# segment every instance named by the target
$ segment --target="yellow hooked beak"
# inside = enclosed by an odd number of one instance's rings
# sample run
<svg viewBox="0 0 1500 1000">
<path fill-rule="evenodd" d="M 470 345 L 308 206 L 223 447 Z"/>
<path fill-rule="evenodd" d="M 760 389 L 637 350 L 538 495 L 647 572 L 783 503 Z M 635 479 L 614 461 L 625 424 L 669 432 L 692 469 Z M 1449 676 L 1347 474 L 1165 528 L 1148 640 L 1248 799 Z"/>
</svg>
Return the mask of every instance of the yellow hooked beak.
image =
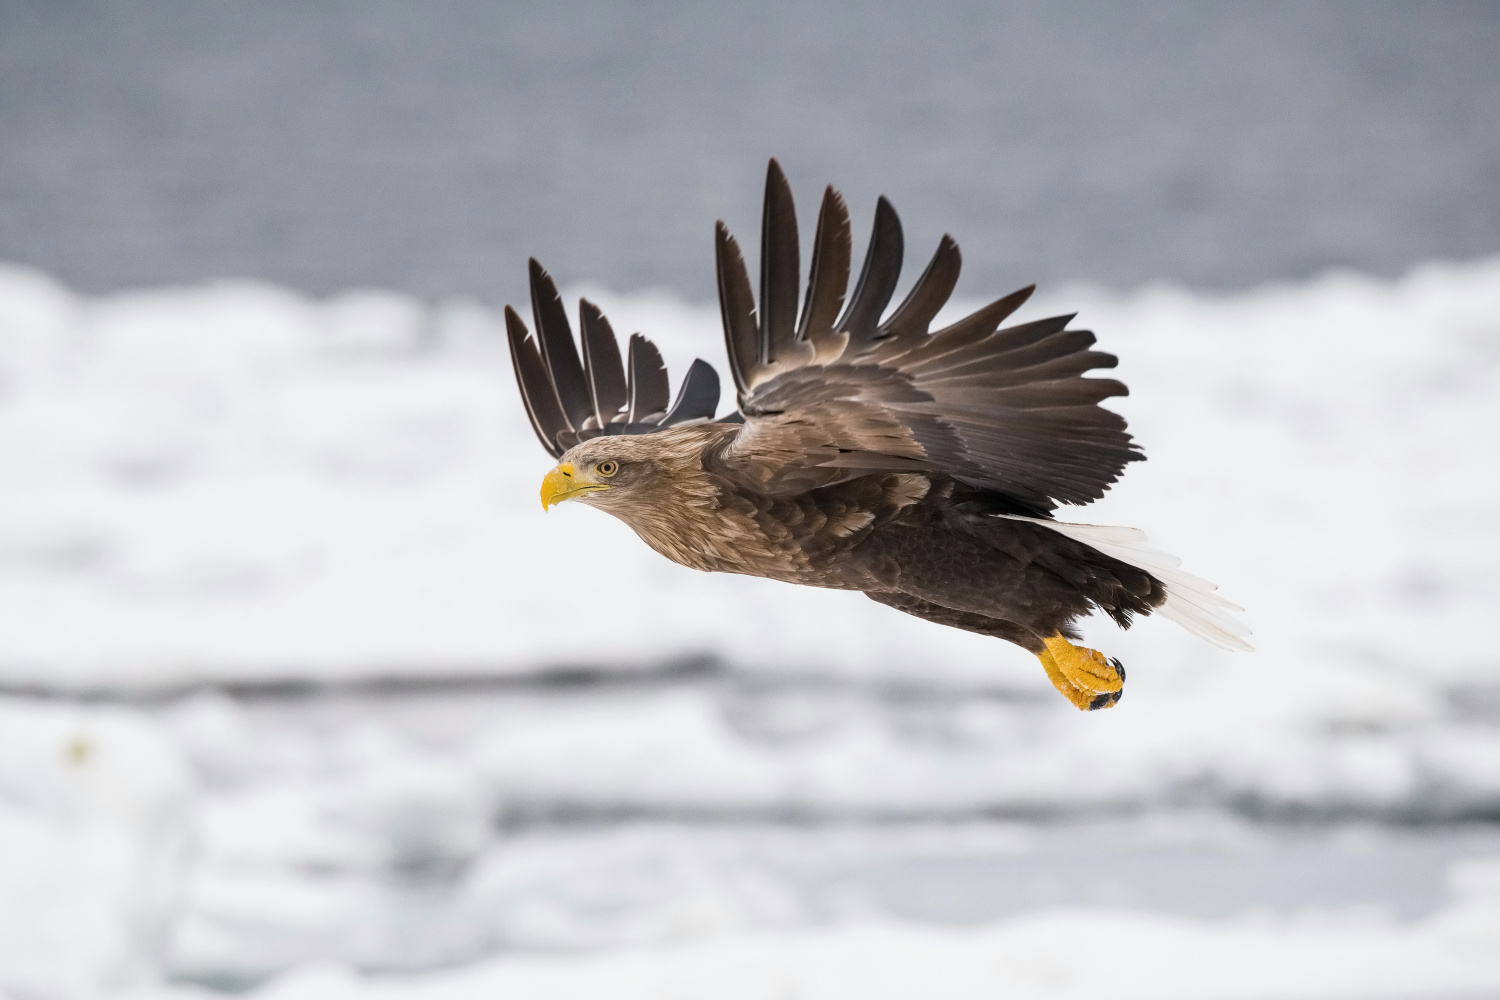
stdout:
<svg viewBox="0 0 1500 1000">
<path fill-rule="evenodd" d="M 541 501 L 545 509 L 567 500 L 589 493 L 608 489 L 607 484 L 583 481 L 571 463 L 562 463 L 548 473 L 544 478 L 540 492 Z"/>
</svg>

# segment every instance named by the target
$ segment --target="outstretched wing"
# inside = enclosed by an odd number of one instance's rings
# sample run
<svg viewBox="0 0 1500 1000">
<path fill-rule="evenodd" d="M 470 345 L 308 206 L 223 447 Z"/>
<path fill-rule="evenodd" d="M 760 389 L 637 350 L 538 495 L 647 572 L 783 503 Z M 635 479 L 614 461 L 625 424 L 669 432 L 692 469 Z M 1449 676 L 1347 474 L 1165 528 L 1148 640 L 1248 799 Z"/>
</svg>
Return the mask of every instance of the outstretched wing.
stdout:
<svg viewBox="0 0 1500 1000">
<path fill-rule="evenodd" d="M 606 434 L 641 434 L 693 420 L 712 419 L 721 393 L 716 370 L 702 360 L 695 360 L 672 402 L 668 374 L 656 347 L 641 334 L 631 334 L 623 362 L 614 332 L 604 314 L 589 300 L 580 300 L 581 358 L 562 302 L 552 278 L 533 257 L 530 261 L 530 291 L 537 334 L 534 338 L 514 309 L 506 305 L 505 316 L 511 355 L 524 405 L 541 444 L 556 458 L 582 440 Z"/>
<path fill-rule="evenodd" d="M 1128 390 L 1117 380 L 1082 377 L 1088 370 L 1115 366 L 1115 356 L 1090 349 L 1096 338 L 1088 331 L 1066 329 L 1073 316 L 1059 316 L 1001 329 L 1000 324 L 1025 302 L 1034 288 L 1021 289 L 934 333 L 928 328 L 956 285 L 962 259 L 955 241 L 945 235 L 930 263 L 902 303 L 882 321 L 898 281 L 904 240 L 897 213 L 883 196 L 877 203 L 872 237 L 860 277 L 846 303 L 851 257 L 850 217 L 842 197 L 829 186 L 820 209 L 806 294 L 798 311 L 799 244 L 791 190 L 776 160 L 770 161 L 762 226 L 760 302 L 757 310 L 743 256 L 722 222 L 717 227 L 718 285 L 727 350 L 745 427 L 714 460 L 716 471 L 771 493 L 795 492 L 876 471 L 939 470 L 1045 513 L 1061 502 L 1080 504 L 1099 498 L 1128 462 L 1145 457 L 1132 442 L 1123 418 L 1097 404 Z"/>
</svg>

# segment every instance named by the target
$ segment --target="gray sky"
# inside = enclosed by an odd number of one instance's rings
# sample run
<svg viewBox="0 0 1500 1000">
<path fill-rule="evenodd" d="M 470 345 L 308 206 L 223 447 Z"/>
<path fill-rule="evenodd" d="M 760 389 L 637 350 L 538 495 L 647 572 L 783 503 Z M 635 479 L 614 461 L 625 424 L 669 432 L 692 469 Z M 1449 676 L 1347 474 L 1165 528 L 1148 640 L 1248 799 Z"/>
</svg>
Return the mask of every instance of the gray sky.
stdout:
<svg viewBox="0 0 1500 1000">
<path fill-rule="evenodd" d="M 358 284 L 499 300 L 524 296 L 524 258 L 535 253 L 564 281 L 589 280 L 619 289 L 665 286 L 698 301 L 712 297 L 711 223 L 722 216 L 753 248 L 765 158 L 783 159 L 809 225 L 823 183 L 844 189 L 862 228 L 882 191 L 901 211 L 915 258 L 949 230 L 965 250 L 965 289 L 980 295 L 1036 280 L 1078 279 L 1125 287 L 1160 279 L 1204 287 L 1239 287 L 1344 267 L 1394 274 L 1421 260 L 1500 252 L 1500 3 L 1116 4 L 871 3 L 759 5 L 732 13 L 693 4 L 302 3 L 12 3 L 0 8 L 0 258 L 42 267 L 89 291 L 228 275 L 270 278 L 318 293 Z"/>
</svg>

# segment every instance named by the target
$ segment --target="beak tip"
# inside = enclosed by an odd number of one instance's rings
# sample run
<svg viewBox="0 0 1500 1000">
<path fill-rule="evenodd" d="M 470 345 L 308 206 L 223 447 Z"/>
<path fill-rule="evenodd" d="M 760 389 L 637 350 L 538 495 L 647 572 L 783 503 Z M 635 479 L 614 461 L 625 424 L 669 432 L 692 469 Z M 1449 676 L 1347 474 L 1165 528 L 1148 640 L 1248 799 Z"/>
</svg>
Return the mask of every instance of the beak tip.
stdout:
<svg viewBox="0 0 1500 1000">
<path fill-rule="evenodd" d="M 553 469 L 544 477 L 540 491 L 540 500 L 545 512 L 565 498 L 567 484 L 558 469 Z"/>
</svg>

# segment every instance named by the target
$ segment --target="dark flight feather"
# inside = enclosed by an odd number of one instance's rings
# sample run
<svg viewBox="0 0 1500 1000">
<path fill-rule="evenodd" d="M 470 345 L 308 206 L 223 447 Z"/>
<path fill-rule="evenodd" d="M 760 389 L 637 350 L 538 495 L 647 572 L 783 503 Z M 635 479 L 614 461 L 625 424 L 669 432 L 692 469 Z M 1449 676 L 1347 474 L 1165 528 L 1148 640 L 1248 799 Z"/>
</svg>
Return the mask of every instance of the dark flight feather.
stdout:
<svg viewBox="0 0 1500 1000">
<path fill-rule="evenodd" d="M 604 427 L 617 417 L 628 404 L 629 392 L 617 340 L 607 319 L 598 307 L 587 300 L 580 300 L 580 334 L 583 351 L 584 369 L 590 391 L 597 427 Z"/>
<path fill-rule="evenodd" d="M 711 420 L 716 411 L 720 395 L 720 384 L 718 376 L 712 366 L 700 359 L 695 359 L 683 381 L 676 400 L 660 422 L 661 428 L 695 420 Z"/>
<path fill-rule="evenodd" d="M 794 203 L 789 183 L 776 160 L 772 159 L 768 168 L 762 222 L 762 246 L 767 248 L 761 258 L 758 363 L 763 366 L 792 358 L 796 350 L 795 340 L 800 274 L 800 252 Z"/>
<path fill-rule="evenodd" d="M 895 341 L 881 345 L 879 356 L 884 363 L 895 364 L 913 349 L 923 349 L 923 357 L 932 358 L 966 349 L 989 338 L 1003 321 L 1020 308 L 1035 290 L 1035 286 L 1027 286 L 996 301 L 936 332 L 926 339 Z"/>
<path fill-rule="evenodd" d="M 945 233 L 931 261 L 904 301 L 878 331 L 880 339 L 902 342 L 910 341 L 928 334 L 931 321 L 947 302 L 957 282 L 961 268 L 961 256 L 958 245 Z"/>
<path fill-rule="evenodd" d="M 564 449 L 558 444 L 558 435 L 569 427 L 557 399 L 555 388 L 536 343 L 531 337 L 524 323 L 511 307 L 507 306 L 504 311 L 512 360 L 523 402 L 535 432 L 545 448 L 555 457 L 560 457 Z"/>
<path fill-rule="evenodd" d="M 759 351 L 759 333 L 755 315 L 755 304 L 743 256 L 737 243 L 721 220 L 716 225 L 716 270 L 722 323 L 725 333 L 727 355 L 732 376 L 738 392 L 742 396 L 749 391 L 749 375 L 757 366 Z"/>
<path fill-rule="evenodd" d="M 852 243 L 849 213 L 841 195 L 830 186 L 825 191 L 818 218 L 807 291 L 802 315 L 798 328 L 798 338 L 811 344 L 819 354 L 836 342 L 836 323 L 845 300 L 851 265 Z"/>
<path fill-rule="evenodd" d="M 585 376 L 564 307 L 553 280 L 536 259 L 532 258 L 529 263 L 529 270 L 533 311 L 539 342 L 562 409 L 572 429 L 581 428 L 593 407 Z"/>
<path fill-rule="evenodd" d="M 850 335 L 850 350 L 856 352 L 877 339 L 880 318 L 893 295 L 899 279 L 904 252 L 904 237 L 898 215 L 888 200 L 882 195 L 877 201 L 871 239 L 859 280 L 844 316 L 837 327 Z"/>
<path fill-rule="evenodd" d="M 669 407 L 670 387 L 667 371 L 657 348 L 643 334 L 631 334 L 628 345 L 629 393 L 627 424 L 656 423 Z"/>
</svg>

